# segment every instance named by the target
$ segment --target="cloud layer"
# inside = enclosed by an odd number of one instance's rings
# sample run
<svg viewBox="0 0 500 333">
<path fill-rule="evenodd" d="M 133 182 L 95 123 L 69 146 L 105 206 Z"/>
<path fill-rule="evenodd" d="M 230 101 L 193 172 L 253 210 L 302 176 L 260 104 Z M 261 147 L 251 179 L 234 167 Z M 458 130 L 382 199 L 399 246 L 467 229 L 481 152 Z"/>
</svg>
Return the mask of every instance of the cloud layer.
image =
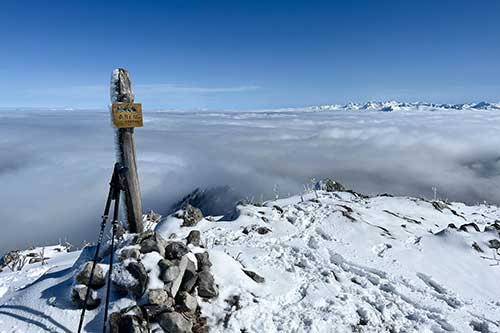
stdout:
<svg viewBox="0 0 500 333">
<path fill-rule="evenodd" d="M 471 203 L 481 202 L 500 203 L 500 113 L 491 111 L 411 112 L 195 112 L 151 112 L 145 111 L 145 127 L 135 130 L 144 209 L 153 209 L 164 212 L 176 201 L 196 187 L 230 185 L 245 196 L 270 198 L 276 185 L 282 195 L 299 192 L 311 177 L 333 177 L 354 190 L 371 194 L 387 192 L 396 194 L 432 197 L 432 187 L 436 185 L 439 197 Z M 0 251 L 28 245 L 53 242 L 66 237 L 75 243 L 95 239 L 114 158 L 114 134 L 107 111 L 71 111 L 1 110 L 0 117 L 0 217 L 3 228 L 0 238 Z"/>
<path fill-rule="evenodd" d="M 198 94 L 225 93 L 235 93 L 252 91 L 260 89 L 260 87 L 255 85 L 244 85 L 217 87 L 205 86 L 196 86 L 168 83 L 161 83 L 157 84 L 138 84 L 134 86 L 134 91 L 142 96 L 150 94 L 166 94 L 175 93 Z M 83 96 L 89 97 L 97 94 L 104 95 L 109 90 L 109 86 L 105 85 L 89 85 L 87 86 L 48 87 L 43 87 L 35 89 L 31 89 L 27 90 L 27 93 L 37 96 L 45 95 L 62 97 Z"/>
</svg>

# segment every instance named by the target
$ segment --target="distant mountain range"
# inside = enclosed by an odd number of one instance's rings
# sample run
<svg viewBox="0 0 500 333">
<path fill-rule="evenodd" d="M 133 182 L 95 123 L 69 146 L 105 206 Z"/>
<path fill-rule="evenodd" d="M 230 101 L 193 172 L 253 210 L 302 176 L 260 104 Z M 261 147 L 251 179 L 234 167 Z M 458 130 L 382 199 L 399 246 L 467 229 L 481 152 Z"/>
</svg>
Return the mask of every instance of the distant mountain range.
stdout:
<svg viewBox="0 0 500 333">
<path fill-rule="evenodd" d="M 350 103 L 343 105 L 334 104 L 328 105 L 310 106 L 302 109 L 313 111 L 383 111 L 387 112 L 394 111 L 403 111 L 418 110 L 427 111 L 450 110 L 500 110 L 500 103 L 490 103 L 486 102 L 455 104 L 439 104 L 420 102 L 399 102 L 395 101 L 377 102 L 370 101 L 366 103 Z"/>
</svg>

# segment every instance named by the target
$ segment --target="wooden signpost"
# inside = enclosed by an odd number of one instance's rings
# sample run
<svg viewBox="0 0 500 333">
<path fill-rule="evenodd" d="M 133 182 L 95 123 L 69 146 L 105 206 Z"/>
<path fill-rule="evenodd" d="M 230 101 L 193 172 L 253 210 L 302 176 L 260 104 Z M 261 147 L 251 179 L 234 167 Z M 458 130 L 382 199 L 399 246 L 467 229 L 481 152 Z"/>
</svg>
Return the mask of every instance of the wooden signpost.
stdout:
<svg viewBox="0 0 500 333">
<path fill-rule="evenodd" d="M 137 103 L 116 103 L 112 105 L 112 113 L 113 123 L 115 127 L 120 128 L 143 127 L 142 110 L 142 105 Z"/>
<path fill-rule="evenodd" d="M 111 79 L 110 92 L 112 107 L 111 111 L 112 115 L 113 123 L 117 129 L 117 149 L 118 161 L 128 169 L 124 182 L 124 200 L 129 231 L 133 233 L 138 233 L 143 232 L 141 195 L 140 190 L 136 163 L 135 146 L 133 137 L 134 131 L 134 127 L 142 127 L 143 123 L 142 118 L 142 109 L 141 104 L 134 103 L 134 97 L 129 76 L 128 71 L 119 67 L 113 71 Z"/>
</svg>

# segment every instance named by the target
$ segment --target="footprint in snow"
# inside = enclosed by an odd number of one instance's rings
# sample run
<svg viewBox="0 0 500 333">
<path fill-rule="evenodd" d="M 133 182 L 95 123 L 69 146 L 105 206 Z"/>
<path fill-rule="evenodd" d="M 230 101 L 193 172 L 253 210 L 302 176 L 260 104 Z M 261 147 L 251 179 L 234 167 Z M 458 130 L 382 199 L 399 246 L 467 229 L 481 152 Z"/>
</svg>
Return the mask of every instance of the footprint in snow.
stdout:
<svg viewBox="0 0 500 333">
<path fill-rule="evenodd" d="M 443 301 L 453 308 L 459 308 L 463 306 L 463 302 L 456 296 L 451 293 L 444 287 L 434 280 L 429 276 L 419 272 L 415 275 L 419 278 L 429 287 L 435 291 L 435 297 Z"/>
<path fill-rule="evenodd" d="M 484 333 L 488 333 L 492 332 L 489 327 L 489 325 L 488 323 L 484 321 L 480 321 L 472 320 L 469 324 L 473 330 L 479 332 Z"/>
<path fill-rule="evenodd" d="M 330 241 L 333 239 L 322 229 L 318 227 L 315 230 L 318 235 L 325 240 Z"/>
</svg>

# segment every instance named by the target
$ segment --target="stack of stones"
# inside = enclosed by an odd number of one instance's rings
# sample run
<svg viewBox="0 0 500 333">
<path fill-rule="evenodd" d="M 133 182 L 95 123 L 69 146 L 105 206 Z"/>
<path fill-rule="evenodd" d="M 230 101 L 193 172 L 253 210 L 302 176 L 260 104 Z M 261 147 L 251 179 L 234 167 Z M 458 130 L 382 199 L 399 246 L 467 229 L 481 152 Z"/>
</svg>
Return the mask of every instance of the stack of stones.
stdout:
<svg viewBox="0 0 500 333">
<path fill-rule="evenodd" d="M 111 314 L 108 323 L 109 331 L 114 333 L 131 332 L 170 332 L 175 333 L 204 332 L 208 331 L 205 321 L 200 314 L 199 301 L 207 300 L 218 296 L 218 289 L 211 271 L 211 264 L 208 253 L 200 244 L 200 231 L 192 230 L 185 241 L 173 240 L 166 240 L 157 233 L 149 231 L 136 235 L 117 251 L 118 263 L 113 266 L 112 282 L 115 295 L 135 300 L 134 305 L 122 309 Z M 77 306 L 83 306 L 80 295 L 85 296 L 88 281 L 81 277 L 86 275 L 91 263 L 86 263 L 77 277 L 77 283 L 73 289 L 73 300 Z M 106 275 L 98 264 L 98 278 L 92 281 L 91 288 L 97 288 L 102 287 L 100 278 Z M 92 306 L 96 307 L 100 304 L 95 294 L 91 294 Z M 100 283 L 94 286 L 96 281 Z"/>
</svg>

